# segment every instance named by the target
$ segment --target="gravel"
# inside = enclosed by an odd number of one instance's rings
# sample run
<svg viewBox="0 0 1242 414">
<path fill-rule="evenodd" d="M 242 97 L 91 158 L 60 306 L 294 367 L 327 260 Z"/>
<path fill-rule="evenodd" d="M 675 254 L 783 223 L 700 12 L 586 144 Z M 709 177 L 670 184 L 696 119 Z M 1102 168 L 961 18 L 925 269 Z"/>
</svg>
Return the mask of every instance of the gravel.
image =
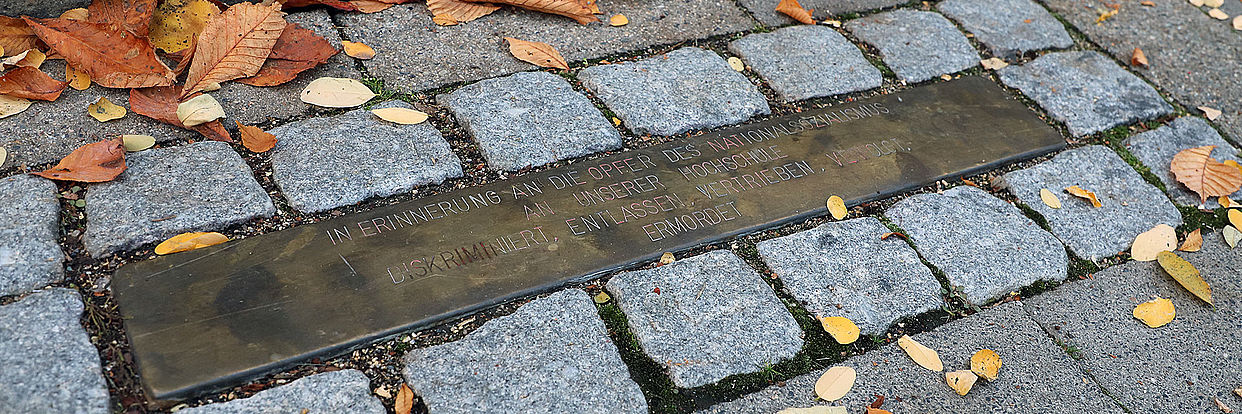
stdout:
<svg viewBox="0 0 1242 414">
<path fill-rule="evenodd" d="M 1217 146 L 1211 153 L 1212 157 L 1222 162 L 1226 160 L 1242 161 L 1238 154 L 1239 150 L 1221 137 L 1219 133 L 1201 118 L 1186 116 L 1177 119 L 1165 126 L 1133 136 L 1123 141 L 1123 145 L 1164 184 L 1167 191 L 1175 202 L 1182 205 L 1195 206 L 1212 209 L 1221 207 L 1214 196 L 1202 204 L 1199 196 L 1177 181 L 1169 168 L 1174 156 L 1182 150 L 1209 145 Z M 1242 197 L 1242 189 L 1230 196 L 1235 199 Z"/>
<path fill-rule="evenodd" d="M 1048 49 L 1063 49 L 1073 46 L 1073 41 L 1063 25 L 1039 4 L 1031 0 L 947 0 L 937 4 L 938 10 L 957 22 L 966 30 L 975 35 L 975 39 L 986 46 L 991 53 L 1002 58 L 1015 58 L 1027 52 Z"/>
<path fill-rule="evenodd" d="M 22 294 L 61 280 L 64 276 L 63 263 L 66 258 L 58 243 L 59 229 L 59 203 L 56 196 L 56 185 L 51 181 L 31 175 L 17 175 L 0 179 L 0 204 L 6 207 L 0 211 L 0 296 Z"/>
<path fill-rule="evenodd" d="M 743 59 L 747 66 L 765 79 L 782 100 L 787 102 L 872 89 L 881 86 L 883 80 L 881 72 L 869 63 L 858 48 L 844 37 L 829 27 L 800 25 L 784 28 L 768 33 L 757 33 L 748 35 L 730 43 L 729 50 Z"/>
<path fill-rule="evenodd" d="M 980 60 L 978 53 L 956 26 L 938 13 L 903 9 L 874 15 L 847 22 L 846 27 L 854 36 L 878 49 L 885 64 L 895 72 L 900 79 L 909 82 L 921 82 L 945 74 L 955 73 L 978 65 Z"/>
<path fill-rule="evenodd" d="M 83 304 L 77 292 L 70 289 L 54 288 L 34 293 L 16 302 L 0 307 L 0 375 L 0 411 L 11 413 L 54 413 L 101 414 L 109 412 L 109 391 L 101 371 L 98 351 L 90 342 L 79 320 L 83 310 Z"/>
<path fill-rule="evenodd" d="M 329 372 L 313 375 L 257 393 L 252 397 L 184 409 L 177 412 L 187 414 L 255 414 L 278 413 L 367 413 L 383 414 L 387 413 L 380 400 L 371 394 L 369 379 L 360 371 L 349 369 Z"/>
</svg>

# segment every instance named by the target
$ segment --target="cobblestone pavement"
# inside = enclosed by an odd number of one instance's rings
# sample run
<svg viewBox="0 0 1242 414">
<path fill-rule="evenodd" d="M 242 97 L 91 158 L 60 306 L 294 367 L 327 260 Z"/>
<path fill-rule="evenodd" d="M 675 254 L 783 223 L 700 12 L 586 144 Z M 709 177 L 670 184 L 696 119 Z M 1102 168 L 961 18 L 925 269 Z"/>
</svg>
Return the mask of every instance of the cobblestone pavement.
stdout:
<svg viewBox="0 0 1242 414">
<path fill-rule="evenodd" d="M 369 14 L 310 7 L 288 16 L 338 45 L 344 40 L 368 43 L 379 52 L 371 61 L 339 56 L 282 88 L 255 88 L 230 82 L 216 94 L 235 120 L 264 127 L 280 139 L 273 151 L 257 155 L 236 144 L 191 141 L 193 135 L 137 115 L 103 125 L 81 109 L 101 95 L 127 107 L 127 94 L 94 86 L 0 121 L 0 144 L 10 153 L 0 170 L 0 412 L 46 413 L 161 412 L 390 412 L 402 383 L 412 387 L 417 412 L 775 412 L 792 407 L 845 404 L 853 414 L 882 394 L 893 413 L 986 412 L 1221 412 L 1214 400 L 1242 410 L 1242 346 L 1242 259 L 1222 241 L 1225 212 L 1214 199 L 1203 204 L 1168 173 L 1168 164 L 1179 149 L 1214 144 L 1217 159 L 1238 160 L 1242 126 L 1242 33 L 1185 1 L 1119 1 L 1118 14 L 1098 22 L 1106 2 L 1079 0 L 803 0 L 817 19 L 837 18 L 841 24 L 800 25 L 773 11 L 777 0 L 600 0 L 603 13 L 628 15 L 628 26 L 581 25 L 559 17 L 507 8 L 459 27 L 436 26 L 422 1 Z M 428 328 L 415 330 L 180 402 L 148 404 L 137 380 L 108 282 L 120 264 L 152 258 L 154 243 L 183 231 L 220 231 L 236 239 L 662 142 L 705 131 L 963 77 L 989 78 L 1060 132 L 1070 148 L 1047 157 L 934 184 L 903 195 L 854 207 L 847 221 L 816 217 L 682 252 L 671 265 L 643 264 Z M 127 173 L 107 184 L 72 185 L 30 176 L 84 143 L 126 132 L 156 136 L 158 148 L 131 154 Z M 1134 262 L 1126 252 L 1135 236 L 1159 224 L 1204 232 L 1204 250 L 1184 255 L 1212 285 L 1215 308 L 1198 302 L 1152 262 Z M 319 75 L 365 79 L 382 97 L 365 107 L 413 107 L 432 114 L 430 122 L 412 127 L 383 123 L 359 109 L 326 111 L 306 106 L 296 95 Z M 968 369 L 973 351 L 992 348 L 1005 360 L 999 377 L 960 397 L 946 386 L 943 374 L 917 367 L 893 341 L 906 334 L 938 351 L 948 370 Z M 511 58 L 502 37 L 541 39 L 557 47 L 571 63 L 568 71 L 542 70 Z M 815 381 L 833 365 L 856 368 L 858 383 L 840 402 L 816 400 Z M 1152 330 L 1130 316 L 1133 307 L 1154 297 L 1173 298 L 1178 316 L 1170 325 Z M 0 3 L 0 15 L 54 16 L 87 0 L 20 1 Z M 858 324 L 863 337 L 850 346 L 835 343 L 816 318 L 845 315 Z M 1091 188 L 1102 201 L 1100 209 L 1063 195 L 1061 209 L 1041 202 L 1040 189 Z M 1129 65 L 1135 47 L 1147 51 L 1150 67 Z M 1008 67 L 984 70 L 979 60 L 1000 57 Z M 50 59 L 43 70 L 63 79 L 63 64 Z M 1207 120 L 1197 106 L 1222 109 L 1221 119 Z M 1224 12 L 1242 15 L 1242 1 L 1225 0 Z M 895 230 L 910 238 L 879 237 Z"/>
</svg>

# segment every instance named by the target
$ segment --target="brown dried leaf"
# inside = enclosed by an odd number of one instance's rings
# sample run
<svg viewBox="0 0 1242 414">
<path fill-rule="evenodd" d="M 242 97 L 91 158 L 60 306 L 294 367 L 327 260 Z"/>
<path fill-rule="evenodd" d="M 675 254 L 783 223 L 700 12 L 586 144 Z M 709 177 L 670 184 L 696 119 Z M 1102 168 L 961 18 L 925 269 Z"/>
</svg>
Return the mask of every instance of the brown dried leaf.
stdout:
<svg viewBox="0 0 1242 414">
<path fill-rule="evenodd" d="M 518 59 L 542 67 L 556 68 L 564 70 L 568 70 L 568 64 L 558 51 L 550 45 L 545 43 L 528 41 L 517 39 L 510 37 L 503 38 L 509 43 L 509 49 L 512 55 Z"/>
<path fill-rule="evenodd" d="M 166 65 L 156 57 L 154 49 L 146 39 L 119 31 L 109 29 L 107 25 L 95 23 L 62 19 L 24 19 L 43 42 L 65 59 L 68 64 L 88 73 L 93 81 L 101 86 L 112 88 L 137 88 L 172 85 L 174 74 Z"/>
<path fill-rule="evenodd" d="M 257 153 L 263 153 L 273 148 L 277 141 L 275 135 L 253 126 L 244 125 L 239 122 L 235 121 L 238 127 L 242 143 L 248 150 Z"/>
<path fill-rule="evenodd" d="M 237 80 L 237 82 L 253 86 L 273 86 L 283 84 L 292 80 L 299 74 L 326 62 L 339 52 L 329 41 L 311 30 L 302 27 L 295 23 L 289 23 L 281 34 L 263 66 L 255 76 Z"/>
<path fill-rule="evenodd" d="M 123 141 L 119 138 L 83 145 L 64 158 L 55 166 L 44 171 L 32 174 L 50 179 L 57 180 L 87 182 L 104 182 L 112 180 L 124 172 L 126 168 Z"/>
<path fill-rule="evenodd" d="M 472 3 L 491 3 L 506 4 L 530 10 L 546 13 L 559 15 L 571 18 L 584 25 L 593 22 L 597 22 L 600 20 L 592 13 L 591 8 L 576 0 L 466 0 Z"/>
<path fill-rule="evenodd" d="M 273 2 L 270 6 L 242 3 L 232 6 L 206 24 L 200 36 L 182 93 L 183 98 L 225 81 L 252 76 L 258 73 L 286 26 L 280 2 Z"/>
<path fill-rule="evenodd" d="M 1131 66 L 1137 66 L 1148 67 L 1148 60 L 1143 51 L 1139 48 L 1134 48 L 1131 59 Z"/>
<path fill-rule="evenodd" d="M 0 76 L 0 94 L 23 98 L 50 101 L 56 100 L 69 84 L 55 79 L 38 69 L 31 67 L 19 67 Z"/>
<path fill-rule="evenodd" d="M 799 4 L 797 0 L 781 0 L 776 7 L 774 11 L 784 14 L 797 21 L 804 24 L 814 25 L 815 22 L 812 16 L 813 10 L 809 10 L 805 9 Z"/>
<path fill-rule="evenodd" d="M 23 19 L 10 17 L 0 16 L 0 50 L 7 51 L 11 53 L 32 49 L 40 49 L 40 42 L 38 37 L 30 27 Z"/>
<path fill-rule="evenodd" d="M 413 407 L 413 402 L 414 394 L 407 384 L 403 383 L 394 401 L 394 410 L 396 414 L 409 414 Z"/>
<path fill-rule="evenodd" d="M 219 233 L 213 232 L 189 232 L 176 235 L 162 242 L 154 249 L 156 254 L 163 255 L 180 252 L 187 251 L 220 244 L 228 241 L 227 237 Z"/>
<path fill-rule="evenodd" d="M 1196 229 L 1188 234 L 1185 240 L 1178 249 L 1179 251 L 1194 252 L 1201 250 L 1204 241 L 1201 233 L 1201 229 Z"/>
<path fill-rule="evenodd" d="M 1230 195 L 1242 188 L 1242 171 L 1213 159 L 1210 155 L 1215 146 L 1203 146 L 1184 150 L 1175 155 L 1171 163 L 1170 168 L 1176 179 L 1192 191 L 1200 195 L 1202 204 L 1209 197 Z"/>
<path fill-rule="evenodd" d="M 180 103 L 179 98 L 181 88 L 177 86 L 136 89 L 130 91 L 129 103 L 133 112 L 146 116 L 161 122 L 198 132 L 208 139 L 217 141 L 232 142 L 233 140 L 220 121 L 214 121 L 192 127 L 187 127 L 181 123 L 176 114 L 177 109 Z"/>
<path fill-rule="evenodd" d="M 75 8 L 67 10 L 60 15 L 59 18 L 68 20 L 81 21 L 87 21 L 89 18 L 89 10 L 85 8 Z"/>
<path fill-rule="evenodd" d="M 501 7 L 485 3 L 474 3 L 458 0 L 428 0 L 427 5 L 433 16 L 451 16 L 455 22 L 468 22 L 492 13 Z"/>
<path fill-rule="evenodd" d="M 387 9 L 396 4 L 378 0 L 349 0 L 349 3 L 358 11 L 364 13 L 376 13 Z"/>
<path fill-rule="evenodd" d="M 88 7 L 88 21 L 104 24 L 114 31 L 125 31 L 140 37 L 147 37 L 152 18 L 157 7 L 157 0 L 94 0 Z"/>
</svg>

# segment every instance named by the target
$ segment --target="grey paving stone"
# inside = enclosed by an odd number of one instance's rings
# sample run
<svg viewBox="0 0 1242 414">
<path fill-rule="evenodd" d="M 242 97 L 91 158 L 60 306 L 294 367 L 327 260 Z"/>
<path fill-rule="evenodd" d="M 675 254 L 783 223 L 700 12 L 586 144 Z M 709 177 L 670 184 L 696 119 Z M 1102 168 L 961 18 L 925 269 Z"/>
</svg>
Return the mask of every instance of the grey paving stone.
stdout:
<svg viewBox="0 0 1242 414">
<path fill-rule="evenodd" d="M 713 383 L 731 375 L 756 372 L 766 366 L 792 357 L 803 347 L 802 330 L 777 296 L 752 268 L 730 251 L 709 252 L 652 269 L 622 273 L 609 280 L 607 287 L 628 319 L 628 325 L 635 334 L 641 347 L 652 359 L 667 368 L 676 387 L 690 388 Z"/>
<path fill-rule="evenodd" d="M 902 0 L 799 0 L 799 4 L 805 8 L 812 11 L 812 16 L 817 20 L 824 20 L 833 16 L 895 6 L 907 2 Z M 798 23 L 785 15 L 775 11 L 775 7 L 779 4 L 779 0 L 739 0 L 740 4 L 746 8 L 754 17 L 765 25 L 772 26 L 780 26 Z"/>
<path fill-rule="evenodd" d="M 6 0 L 0 3 L 0 15 L 16 17 L 26 15 L 34 17 L 45 18 L 57 17 L 65 11 L 75 8 L 86 8 L 91 2 L 91 0 Z"/>
<path fill-rule="evenodd" d="M 5 206 L 0 211 L 0 296 L 24 293 L 64 279 L 63 264 L 65 257 L 57 241 L 59 234 L 59 204 L 56 194 L 56 186 L 52 181 L 30 175 L 18 175 L 0 179 L 0 205 Z"/>
<path fill-rule="evenodd" d="M 1033 99 L 1055 119 L 1065 123 L 1074 136 L 1093 134 L 1120 125 L 1152 119 L 1173 113 L 1173 108 L 1149 85 L 1108 58 L 1094 51 L 1080 52 L 1062 52 L 1046 54 L 1024 65 L 1013 65 L 997 70 L 1002 82 L 1021 91 L 1027 96 Z"/>
<path fill-rule="evenodd" d="M 768 33 L 755 33 L 731 42 L 729 48 L 731 52 L 740 56 L 750 68 L 763 77 L 778 95 L 786 102 L 853 92 L 879 87 L 884 79 L 881 72 L 869 63 L 858 48 L 830 27 L 801 25 L 781 29 Z"/>
<path fill-rule="evenodd" d="M 1093 145 L 1065 151 L 1048 161 L 1023 170 L 1006 173 L 1003 178 L 1009 192 L 1046 219 L 1053 233 L 1080 257 L 1093 261 L 1128 250 L 1137 235 L 1161 223 L 1176 227 L 1182 223 L 1181 214 L 1163 193 L 1149 184 L 1135 171 L 1111 150 L 1103 146 Z M 1064 189 L 1076 185 L 1095 193 L 1102 206 L 1096 209 L 1086 200 L 1069 195 Z M 1042 202 L 1039 193 L 1045 187 L 1062 201 L 1062 209 L 1053 209 Z"/>
<path fill-rule="evenodd" d="M 10 159 L 0 167 L 6 168 L 25 164 L 32 167 L 38 165 L 56 162 L 80 146 L 124 134 L 152 135 L 159 142 L 200 137 L 197 133 L 168 125 L 129 111 L 123 118 L 102 123 L 88 115 L 87 107 L 101 97 L 128 109 L 129 90 L 125 89 L 111 89 L 93 85 L 85 91 L 78 91 L 71 88 L 66 89 L 58 99 L 52 102 L 36 101 L 24 112 L 0 119 L 0 145 L 8 150 Z M 64 60 L 46 60 L 41 69 L 55 79 L 64 80 Z"/>
<path fill-rule="evenodd" d="M 941 286 L 927 267 L 922 264 L 915 251 L 899 238 L 880 239 L 890 230 L 873 217 L 866 217 L 827 224 L 791 235 L 758 243 L 757 249 L 761 257 L 783 282 L 785 288 L 817 317 L 844 316 L 856 323 L 863 334 L 881 335 L 897 320 L 941 307 L 943 303 L 939 294 Z"/>
<path fill-rule="evenodd" d="M 1120 61 L 1129 62 L 1134 47 L 1141 48 L 1149 59 L 1149 66 L 1145 68 L 1133 68 L 1191 111 L 1198 113 L 1194 108 L 1206 106 L 1222 110 L 1225 114 L 1215 122 L 1237 141 L 1242 139 L 1242 91 L 1242 65 L 1223 62 L 1237 62 L 1242 53 L 1242 43 L 1228 21 L 1218 21 L 1197 10 L 1185 1 L 1154 2 L 1154 7 L 1126 7 L 1122 12 L 1097 25 L 1098 11 L 1084 6 L 1080 0 L 1044 0 L 1044 4 L 1057 13 Z M 1226 0 L 1224 4 L 1242 9 L 1242 2 Z M 1234 11 L 1231 16 L 1242 12 Z"/>
<path fill-rule="evenodd" d="M 979 55 L 963 34 L 948 20 L 938 13 L 903 9 L 874 15 L 846 22 L 846 28 L 855 36 L 878 49 L 886 65 L 894 71 L 900 78 L 909 82 L 920 82 L 945 74 L 958 72 L 979 64 Z"/>
<path fill-rule="evenodd" d="M 349 369 L 312 375 L 292 382 L 259 392 L 248 398 L 184 409 L 178 412 L 188 414 L 256 414 L 279 413 L 372 413 L 381 414 L 386 412 L 380 400 L 371 394 L 369 379 L 360 371 Z"/>
<path fill-rule="evenodd" d="M 0 375 L 0 411 L 12 413 L 73 413 L 84 414 L 109 412 L 109 392 L 101 371 L 99 355 L 79 321 L 84 306 L 77 292 L 69 289 L 55 288 L 34 293 L 16 302 L 0 307 Z"/>
<path fill-rule="evenodd" d="M 412 389 L 422 397 L 430 413 L 510 412 L 535 413 L 604 412 L 646 413 L 648 409 L 641 390 L 632 380 L 590 298 L 582 290 L 568 289 L 527 303 L 511 315 L 491 320 L 459 341 L 409 351 L 403 376 Z"/>
<path fill-rule="evenodd" d="M 1242 405 L 1242 400 L 1231 391 L 1240 385 L 1238 362 L 1242 355 L 1242 343 L 1236 339 L 1242 326 L 1242 256 L 1225 246 L 1219 232 L 1204 233 L 1204 249 L 1197 253 L 1176 252 L 1193 264 L 1212 288 L 1213 308 L 1191 295 L 1162 270 L 1156 262 L 1130 262 L 1095 273 L 1092 278 L 1068 284 L 1024 302 L 1030 314 L 1063 342 L 1079 350 L 1084 368 L 1090 371 L 1099 383 L 1134 413 L 1220 413 L 1211 398 L 1216 397 L 1235 409 Z M 1159 328 L 1151 329 L 1132 316 L 1134 306 L 1157 297 L 1172 299 L 1176 313 L 1175 320 Z"/>
<path fill-rule="evenodd" d="M 938 10 L 957 22 L 966 30 L 975 35 L 975 39 L 987 47 L 990 52 L 1002 58 L 1014 58 L 1026 52 L 1048 49 L 1061 49 L 1071 47 L 1074 43 L 1064 26 L 1043 7 L 1032 0 L 947 0 L 937 4 Z"/>
<path fill-rule="evenodd" d="M 506 8 L 471 22 L 445 27 L 435 25 L 423 2 L 395 6 L 383 12 L 374 14 L 346 13 L 337 15 L 347 40 L 363 42 L 377 49 L 377 57 L 363 62 L 369 73 L 385 80 L 387 86 L 403 91 L 425 90 L 459 82 L 472 81 L 536 68 L 511 56 L 504 37 L 549 43 L 573 64 L 584 60 L 643 50 L 652 46 L 668 44 L 753 29 L 754 21 L 731 0 L 638 0 L 598 3 L 605 17 L 623 13 L 631 21 L 627 26 L 613 27 L 601 22 L 583 26 L 568 18 L 546 14 Z"/>
<path fill-rule="evenodd" d="M 909 233 L 916 247 L 927 261 L 945 273 L 951 284 L 962 287 L 962 293 L 971 303 L 982 304 L 1040 280 L 1059 281 L 1066 279 L 1068 261 L 1064 246 L 1053 236 L 1042 229 L 1017 208 L 975 187 L 959 186 L 945 191 L 941 194 L 921 194 L 902 200 L 885 213 L 894 223 Z"/>
<path fill-rule="evenodd" d="M 459 123 L 464 126 L 479 144 L 481 151 L 491 166 L 498 169 L 512 171 L 621 147 L 622 139 L 613 126 L 586 97 L 574 91 L 569 83 L 557 76 L 546 72 L 523 72 L 501 78 L 489 79 L 463 87 L 449 94 L 437 95 L 437 101 L 451 110 Z"/>
<path fill-rule="evenodd" d="M 295 79 L 285 84 L 271 87 L 255 87 L 235 82 L 224 82 L 219 91 L 210 94 L 220 102 L 229 118 L 227 125 L 232 126 L 234 120 L 250 125 L 256 124 L 271 120 L 287 120 L 322 113 L 326 111 L 300 101 L 300 92 L 314 79 L 327 76 L 359 79 L 361 76 L 355 68 L 353 59 L 341 52 L 320 66 L 302 73 Z M 295 23 L 324 37 L 339 50 L 341 49 L 339 33 L 327 12 L 321 9 L 288 14 L 285 19 L 291 23 Z"/>
<path fill-rule="evenodd" d="M 854 386 L 842 399 L 831 404 L 849 407 L 851 413 L 872 402 L 878 394 L 886 397 L 882 408 L 895 413 L 1060 413 L 1079 412 L 1120 413 L 1124 412 L 1077 368 L 1076 362 L 1051 340 L 1047 335 L 1024 311 L 1020 303 L 1010 302 L 968 317 L 951 322 L 932 331 L 914 336 L 915 340 L 937 351 L 947 371 L 969 369 L 971 355 L 981 349 L 992 349 L 1004 361 L 996 381 L 980 379 L 966 396 L 958 396 L 947 386 L 944 372 L 934 372 L 918 366 L 894 343 L 837 364 L 855 368 L 858 376 Z M 730 402 L 710 407 L 704 413 L 772 413 L 788 407 L 806 407 L 829 404 L 815 398 L 814 385 L 825 370 L 817 370 L 785 382 L 784 386 L 774 386 Z"/>
<path fill-rule="evenodd" d="M 1217 146 L 1210 155 L 1220 161 L 1230 160 L 1242 161 L 1238 154 L 1239 150 L 1221 137 L 1219 133 L 1201 118 L 1186 116 L 1177 119 L 1167 125 L 1128 138 L 1123 143 L 1134 156 L 1165 184 L 1166 190 L 1176 203 L 1191 206 L 1201 206 L 1200 197 L 1177 181 L 1169 168 L 1174 156 L 1182 150 L 1209 145 Z M 1215 197 L 1211 197 L 1202 205 L 1206 208 L 1216 208 L 1220 206 Z M 1231 196 L 1235 199 L 1242 197 L 1242 189 Z"/>
<path fill-rule="evenodd" d="M 579 72 L 578 76 L 582 83 L 622 120 L 627 128 L 637 134 L 674 135 L 694 129 L 710 128 L 743 122 L 754 116 L 771 113 L 766 99 L 746 77 L 732 69 L 725 60 L 713 52 L 693 47 L 687 47 L 640 61 L 589 67 Z"/>
<path fill-rule="evenodd" d="M 127 155 L 127 170 L 113 181 L 92 185 L 87 189 L 86 202 L 87 226 L 84 239 L 86 250 L 93 256 L 98 257 L 115 251 L 131 249 L 187 231 L 216 231 L 260 217 L 268 217 L 276 212 L 269 196 L 255 179 L 249 167 L 227 143 L 203 141 L 181 146 L 143 151 Z"/>
<path fill-rule="evenodd" d="M 271 154 L 274 181 L 280 188 L 291 207 L 303 212 L 316 212 L 356 203 L 371 197 L 394 195 L 424 184 L 437 183 L 463 174 L 460 161 L 438 130 L 426 122 L 415 125 L 399 125 L 382 120 L 368 110 L 358 109 L 334 117 L 318 117 L 286 124 L 268 131 L 277 137 L 277 143 Z M 411 108 L 402 101 L 389 101 L 374 108 L 394 107 Z M 359 131 L 365 131 L 365 139 L 360 139 Z"/>
</svg>

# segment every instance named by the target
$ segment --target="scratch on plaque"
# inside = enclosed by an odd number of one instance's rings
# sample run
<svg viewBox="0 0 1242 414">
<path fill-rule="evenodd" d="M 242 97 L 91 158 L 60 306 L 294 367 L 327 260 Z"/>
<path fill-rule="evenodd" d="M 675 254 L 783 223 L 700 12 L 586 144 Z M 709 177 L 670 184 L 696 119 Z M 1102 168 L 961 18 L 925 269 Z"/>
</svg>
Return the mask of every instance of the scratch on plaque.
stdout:
<svg viewBox="0 0 1242 414">
<path fill-rule="evenodd" d="M 342 254 L 338 253 L 338 255 L 351 271 L 351 272 L 354 276 L 358 276 L 357 272 L 356 271 L 348 261 L 344 258 Z"/>
<path fill-rule="evenodd" d="M 135 335 L 134 338 L 140 338 L 156 334 L 184 326 L 201 323 L 223 318 L 234 315 L 282 305 L 289 303 L 294 302 L 294 299 L 290 299 L 284 301 L 248 308 L 222 314 L 212 317 L 193 321 L 189 321 L 177 324 L 160 329 Z"/>
<path fill-rule="evenodd" d="M 145 280 L 149 280 L 157 276 L 175 269 L 198 261 L 232 249 L 241 243 L 229 243 L 218 249 L 197 258 L 183 262 L 160 271 L 152 273 L 144 278 Z"/>
</svg>

